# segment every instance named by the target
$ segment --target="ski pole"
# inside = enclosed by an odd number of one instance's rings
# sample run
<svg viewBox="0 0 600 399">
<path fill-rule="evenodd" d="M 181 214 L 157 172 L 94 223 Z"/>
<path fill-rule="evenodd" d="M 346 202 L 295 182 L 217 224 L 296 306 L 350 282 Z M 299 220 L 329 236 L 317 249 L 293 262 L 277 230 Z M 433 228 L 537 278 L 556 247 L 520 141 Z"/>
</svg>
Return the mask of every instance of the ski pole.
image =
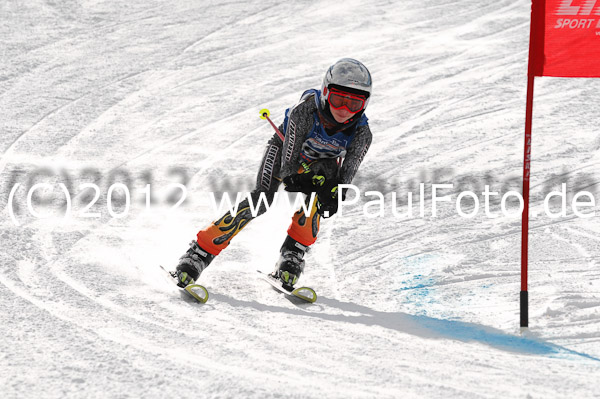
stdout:
<svg viewBox="0 0 600 399">
<path fill-rule="evenodd" d="M 269 117 L 271 112 L 267 109 L 262 109 L 261 111 L 260 109 L 260 113 L 259 117 L 264 120 L 264 119 L 268 120 L 268 121 L 276 132 L 279 137 L 282 141 L 284 141 L 284 137 L 280 130 L 277 127 L 272 121 Z"/>
</svg>

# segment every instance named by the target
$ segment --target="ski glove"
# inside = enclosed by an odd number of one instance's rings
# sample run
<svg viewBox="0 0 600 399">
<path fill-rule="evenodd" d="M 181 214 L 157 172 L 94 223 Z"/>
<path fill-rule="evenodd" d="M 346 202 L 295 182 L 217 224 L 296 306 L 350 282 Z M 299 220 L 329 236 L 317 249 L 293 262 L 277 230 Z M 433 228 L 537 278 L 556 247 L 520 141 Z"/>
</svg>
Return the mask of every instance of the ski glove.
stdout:
<svg viewBox="0 0 600 399">
<path fill-rule="evenodd" d="M 285 186 L 285 190 L 289 192 L 301 192 L 305 194 L 309 195 L 313 192 L 317 192 L 319 187 L 321 187 L 325 183 L 325 179 L 322 175 L 317 175 L 311 171 L 305 171 L 304 173 L 300 173 L 291 175 L 284 178 L 283 182 Z"/>
<path fill-rule="evenodd" d="M 337 179 L 333 181 L 328 181 L 322 186 L 318 192 L 317 201 L 317 211 L 322 217 L 327 218 L 333 216 L 337 212 L 338 208 L 338 184 Z"/>
</svg>

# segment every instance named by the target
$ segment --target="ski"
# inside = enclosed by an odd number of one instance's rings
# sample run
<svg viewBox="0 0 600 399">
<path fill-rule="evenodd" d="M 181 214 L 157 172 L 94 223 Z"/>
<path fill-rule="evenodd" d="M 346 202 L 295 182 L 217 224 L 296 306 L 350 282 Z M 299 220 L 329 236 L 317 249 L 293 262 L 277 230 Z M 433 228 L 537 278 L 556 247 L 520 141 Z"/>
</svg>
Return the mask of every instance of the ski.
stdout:
<svg viewBox="0 0 600 399">
<path fill-rule="evenodd" d="M 288 296 L 293 297 L 299 298 L 305 301 L 310 303 L 314 303 L 317 299 L 316 292 L 312 288 L 306 287 L 301 287 L 290 290 L 286 288 L 281 280 L 274 278 L 271 274 L 267 274 L 258 270 L 257 271 L 261 277 L 267 282 L 274 288 L 280 292 Z"/>
<path fill-rule="evenodd" d="M 200 303 L 206 303 L 208 299 L 209 295 L 207 289 L 201 285 L 197 284 L 192 284 L 188 285 L 184 288 L 180 287 L 177 283 L 177 279 L 173 272 L 167 271 L 161 264 L 160 268 L 164 273 L 166 278 L 172 282 L 177 287 L 180 292 L 184 292 L 190 297 Z"/>
</svg>

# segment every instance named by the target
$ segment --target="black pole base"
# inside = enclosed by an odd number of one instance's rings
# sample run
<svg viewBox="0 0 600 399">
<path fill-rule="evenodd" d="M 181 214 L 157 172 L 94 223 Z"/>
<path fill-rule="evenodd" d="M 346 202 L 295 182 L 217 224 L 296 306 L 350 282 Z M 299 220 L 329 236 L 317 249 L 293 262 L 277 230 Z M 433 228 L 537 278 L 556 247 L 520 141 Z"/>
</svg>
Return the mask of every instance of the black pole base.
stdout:
<svg viewBox="0 0 600 399">
<path fill-rule="evenodd" d="M 528 291 L 520 291 L 520 326 L 523 327 L 528 327 Z"/>
</svg>

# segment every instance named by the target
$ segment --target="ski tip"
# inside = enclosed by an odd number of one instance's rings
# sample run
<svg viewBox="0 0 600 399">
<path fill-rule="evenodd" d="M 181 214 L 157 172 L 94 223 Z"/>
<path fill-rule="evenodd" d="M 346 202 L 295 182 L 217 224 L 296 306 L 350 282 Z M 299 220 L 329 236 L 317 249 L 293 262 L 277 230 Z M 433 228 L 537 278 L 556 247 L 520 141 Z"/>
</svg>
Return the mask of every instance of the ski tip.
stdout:
<svg viewBox="0 0 600 399">
<path fill-rule="evenodd" d="M 292 291 L 293 295 L 302 299 L 308 302 L 312 303 L 316 302 L 317 298 L 316 292 L 312 289 L 308 287 L 300 287 Z"/>
<path fill-rule="evenodd" d="M 202 303 L 206 303 L 208 299 L 209 295 L 208 292 L 205 287 L 195 284 L 191 284 L 187 286 L 184 289 L 187 293 L 199 302 Z"/>
</svg>

